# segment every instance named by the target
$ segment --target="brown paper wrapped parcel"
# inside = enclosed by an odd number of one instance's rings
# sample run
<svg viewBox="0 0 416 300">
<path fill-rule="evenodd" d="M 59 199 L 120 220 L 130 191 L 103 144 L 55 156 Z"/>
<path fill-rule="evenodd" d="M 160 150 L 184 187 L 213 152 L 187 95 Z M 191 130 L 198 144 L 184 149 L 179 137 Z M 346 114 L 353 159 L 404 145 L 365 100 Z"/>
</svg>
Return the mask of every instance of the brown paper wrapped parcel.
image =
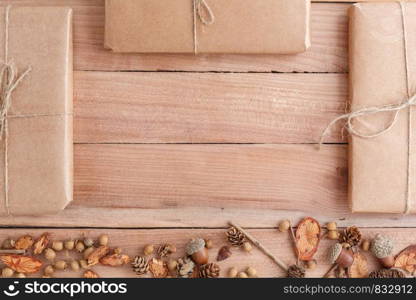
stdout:
<svg viewBox="0 0 416 300">
<path fill-rule="evenodd" d="M 0 110 L 2 114 L 0 146 L 0 215 L 38 215 L 55 213 L 65 208 L 72 199 L 73 191 L 72 85 L 72 11 L 68 8 L 8 6 L 0 8 L 0 49 L 1 87 Z"/>
<path fill-rule="evenodd" d="M 140 0 L 106 0 L 105 46 L 115 52 L 134 53 L 207 53 L 262 54 L 287 54 L 304 52 L 310 45 L 309 29 L 310 9 L 310 0 Z"/>
<path fill-rule="evenodd" d="M 356 113 L 347 128 L 351 134 L 349 150 L 349 195 L 353 212 L 404 213 L 416 213 L 416 112 L 414 95 L 416 91 L 416 3 L 369 3 L 354 5 L 350 12 L 350 90 L 351 111 Z"/>
</svg>

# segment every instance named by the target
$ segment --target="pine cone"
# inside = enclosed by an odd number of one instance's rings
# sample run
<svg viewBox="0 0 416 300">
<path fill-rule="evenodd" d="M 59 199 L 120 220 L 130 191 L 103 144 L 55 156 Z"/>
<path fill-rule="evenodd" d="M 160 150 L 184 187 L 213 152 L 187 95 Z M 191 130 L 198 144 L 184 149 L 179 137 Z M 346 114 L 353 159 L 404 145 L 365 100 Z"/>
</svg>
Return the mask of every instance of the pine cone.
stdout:
<svg viewBox="0 0 416 300">
<path fill-rule="evenodd" d="M 404 273 L 400 270 L 396 269 L 382 269 L 380 270 L 371 272 L 369 275 L 369 278 L 404 278 L 406 277 Z"/>
<path fill-rule="evenodd" d="M 244 234 L 236 228 L 234 227 L 230 227 L 226 234 L 229 242 L 234 246 L 241 246 L 246 242 L 246 238 Z"/>
<path fill-rule="evenodd" d="M 149 272 L 149 265 L 148 261 L 145 257 L 137 256 L 136 256 L 133 261 L 132 264 L 133 271 L 138 275 L 143 275 Z"/>
<path fill-rule="evenodd" d="M 161 258 L 169 256 L 171 254 L 176 252 L 176 246 L 175 246 L 171 244 L 166 244 L 159 246 L 159 247 L 157 251 L 158 254 Z"/>
<path fill-rule="evenodd" d="M 361 233 L 357 227 L 356 226 L 352 226 L 347 228 L 340 234 L 339 241 L 341 244 L 346 243 L 350 245 L 352 247 L 357 246 L 360 242 L 362 237 Z"/>
<path fill-rule="evenodd" d="M 293 266 L 290 266 L 287 272 L 287 278 L 304 278 L 305 276 L 305 269 L 301 267 L 296 265 L 291 265 Z"/>
<path fill-rule="evenodd" d="M 177 273 L 179 278 L 192 278 L 194 273 L 195 268 L 195 264 L 194 263 L 189 257 L 185 257 L 185 258 L 178 259 L 177 269 Z"/>
<path fill-rule="evenodd" d="M 213 263 L 211 263 L 201 266 L 199 273 L 200 278 L 218 278 L 220 274 L 220 268 L 217 264 Z"/>
</svg>

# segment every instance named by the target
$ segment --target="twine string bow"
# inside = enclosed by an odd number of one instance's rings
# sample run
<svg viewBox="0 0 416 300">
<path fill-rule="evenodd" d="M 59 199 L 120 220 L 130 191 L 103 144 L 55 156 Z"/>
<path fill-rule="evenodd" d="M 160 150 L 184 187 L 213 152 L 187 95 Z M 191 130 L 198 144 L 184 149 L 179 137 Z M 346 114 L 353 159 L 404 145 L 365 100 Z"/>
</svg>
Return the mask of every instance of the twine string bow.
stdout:
<svg viewBox="0 0 416 300">
<path fill-rule="evenodd" d="M 206 1 L 207 0 L 193 0 L 193 23 L 194 45 L 194 54 L 198 54 L 198 42 L 197 23 L 198 19 L 203 24 L 207 26 L 212 25 L 215 21 L 215 16 L 212 10 Z"/>
</svg>

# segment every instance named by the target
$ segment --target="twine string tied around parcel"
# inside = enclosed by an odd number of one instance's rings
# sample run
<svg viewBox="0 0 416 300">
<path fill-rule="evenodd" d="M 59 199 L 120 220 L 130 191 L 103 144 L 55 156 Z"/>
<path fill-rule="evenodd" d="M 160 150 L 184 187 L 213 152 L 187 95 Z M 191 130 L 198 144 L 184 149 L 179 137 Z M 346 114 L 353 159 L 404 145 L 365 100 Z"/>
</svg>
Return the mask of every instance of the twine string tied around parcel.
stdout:
<svg viewBox="0 0 416 300">
<path fill-rule="evenodd" d="M 197 27 L 198 19 L 204 25 L 212 25 L 215 21 L 215 16 L 212 10 L 206 1 L 207 0 L 193 0 L 193 36 L 194 50 L 194 54 L 198 54 L 198 36 Z"/>
<path fill-rule="evenodd" d="M 410 87 L 409 60 L 406 16 L 405 9 L 406 7 L 404 2 L 397 2 L 400 6 L 402 26 L 405 64 L 406 89 L 407 95 L 407 100 L 397 104 L 393 104 L 364 108 L 344 114 L 331 121 L 322 133 L 317 147 L 320 148 L 324 141 L 325 137 L 333 126 L 340 121 L 345 120 L 344 128 L 347 130 L 350 135 L 361 138 L 370 139 L 378 137 L 387 133 L 393 128 L 397 121 L 401 111 L 408 109 L 408 141 L 407 145 L 408 151 L 407 176 L 406 196 L 404 214 L 408 214 L 411 209 L 411 197 L 410 193 L 411 177 L 412 129 L 411 107 L 416 105 L 416 94 L 412 94 Z M 361 132 L 354 127 L 353 120 L 363 116 L 377 115 L 381 113 L 393 113 L 391 118 L 384 128 L 373 131 L 369 133 L 365 133 Z"/>
</svg>

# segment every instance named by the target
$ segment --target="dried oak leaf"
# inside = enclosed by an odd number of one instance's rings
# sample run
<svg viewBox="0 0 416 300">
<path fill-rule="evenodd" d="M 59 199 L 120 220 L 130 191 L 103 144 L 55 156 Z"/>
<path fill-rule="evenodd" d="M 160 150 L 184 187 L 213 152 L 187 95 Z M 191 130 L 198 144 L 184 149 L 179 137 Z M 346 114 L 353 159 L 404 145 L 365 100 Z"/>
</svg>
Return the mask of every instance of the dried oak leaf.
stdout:
<svg viewBox="0 0 416 300">
<path fill-rule="evenodd" d="M 165 261 L 158 259 L 154 258 L 150 261 L 149 265 L 149 269 L 151 273 L 152 273 L 154 278 L 165 278 L 168 276 L 169 272 L 168 266 L 167 265 Z"/>
<path fill-rule="evenodd" d="M 30 235 L 26 235 L 21 237 L 15 242 L 15 249 L 20 250 L 26 250 L 33 246 L 34 241 L 33 239 Z"/>
<path fill-rule="evenodd" d="M 348 276 L 351 278 L 367 278 L 369 274 L 368 265 L 368 264 L 367 260 L 365 256 L 358 252 L 354 254 L 354 261 L 352 265 L 348 268 Z"/>
<path fill-rule="evenodd" d="M 107 266 L 118 267 L 116 266 L 121 266 L 130 262 L 130 258 L 128 255 L 122 254 L 115 254 L 117 253 L 110 255 L 104 257 L 100 259 L 100 263 Z"/>
<path fill-rule="evenodd" d="M 47 246 L 49 242 L 49 235 L 48 233 L 44 233 L 39 237 L 33 245 L 33 254 L 38 255 L 42 253 Z"/>
<path fill-rule="evenodd" d="M 299 259 L 303 261 L 308 261 L 312 259 L 314 255 L 317 251 L 320 240 L 321 230 L 319 223 L 315 219 L 308 217 L 302 220 L 298 225 L 295 235 L 296 239 L 296 246 L 298 254 Z"/>
<path fill-rule="evenodd" d="M 91 270 L 86 270 L 83 275 L 84 278 L 99 278 L 98 274 Z"/>
<path fill-rule="evenodd" d="M 110 250 L 108 246 L 101 246 L 97 248 L 88 256 L 87 261 L 88 266 L 92 266 L 98 264 L 101 258 L 102 258 L 107 255 Z"/>
<path fill-rule="evenodd" d="M 30 256 L 12 255 L 2 255 L 1 257 L 1 261 L 6 265 L 13 270 L 18 273 L 23 273 L 25 274 L 34 273 L 38 272 L 41 268 L 43 263 L 39 260 L 35 258 Z"/>
<path fill-rule="evenodd" d="M 410 274 L 414 274 L 416 271 L 416 245 L 411 245 L 402 251 L 396 256 L 394 266 L 395 268 L 399 268 L 410 273 Z"/>
</svg>

